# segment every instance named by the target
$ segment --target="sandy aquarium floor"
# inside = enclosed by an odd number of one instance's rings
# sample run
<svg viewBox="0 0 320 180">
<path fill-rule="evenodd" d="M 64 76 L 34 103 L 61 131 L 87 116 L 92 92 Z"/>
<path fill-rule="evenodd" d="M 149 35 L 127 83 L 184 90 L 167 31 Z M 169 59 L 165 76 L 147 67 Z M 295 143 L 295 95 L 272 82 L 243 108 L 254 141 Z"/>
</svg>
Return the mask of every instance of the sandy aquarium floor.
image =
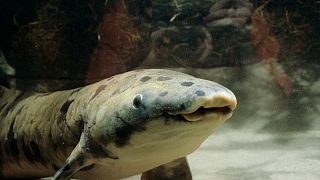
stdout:
<svg viewBox="0 0 320 180">
<path fill-rule="evenodd" d="M 272 76 L 263 64 L 255 64 L 239 70 L 224 68 L 204 71 L 200 70 L 187 72 L 200 77 L 213 80 L 218 82 L 233 90 L 238 98 L 238 108 L 231 119 L 229 120 L 204 142 L 198 150 L 188 156 L 188 157 L 194 180 L 209 180 L 213 179 L 224 180 L 320 180 L 320 79 L 319 73 L 311 69 L 305 68 L 298 69 L 294 74 L 290 75 L 294 83 L 292 93 L 288 98 L 275 84 Z M 128 178 L 128 180 L 139 179 L 140 175 Z"/>
<path fill-rule="evenodd" d="M 219 134 L 212 137 L 196 152 L 189 157 L 193 173 L 195 179 L 212 179 L 212 178 L 224 180 L 235 179 L 285 179 L 320 179 L 320 149 L 320 132 L 311 132 L 284 135 L 279 139 L 271 134 L 264 133 L 260 134 L 250 131 L 245 132 L 241 131 L 229 131 L 223 134 L 221 131 L 229 128 L 222 128 Z"/>
</svg>

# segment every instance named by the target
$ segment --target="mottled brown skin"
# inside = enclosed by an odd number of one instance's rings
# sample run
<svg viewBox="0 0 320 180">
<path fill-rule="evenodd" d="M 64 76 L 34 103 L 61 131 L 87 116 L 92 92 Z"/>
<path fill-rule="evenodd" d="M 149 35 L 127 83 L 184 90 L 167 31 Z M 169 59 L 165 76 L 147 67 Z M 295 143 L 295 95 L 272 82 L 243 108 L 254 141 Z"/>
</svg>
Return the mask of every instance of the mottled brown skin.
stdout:
<svg viewBox="0 0 320 180">
<path fill-rule="evenodd" d="M 54 179 L 69 179 L 74 176 L 85 179 L 99 177 L 121 178 L 140 173 L 163 164 L 169 163 L 147 173 L 143 177 L 153 176 L 150 174 L 164 173 L 163 177 L 170 176 L 170 171 L 174 174 L 190 174 L 186 161 L 182 160 L 167 163 L 173 160 L 183 157 L 193 151 L 212 133 L 213 129 L 229 118 L 236 105 L 236 100 L 232 92 L 219 84 L 210 81 L 198 79 L 185 74 L 167 70 L 138 70 L 119 75 L 82 88 L 51 93 L 33 94 L 0 87 L 0 173 L 1 177 L 32 178 L 51 176 L 55 173 Z M 193 123 L 196 119 L 192 117 L 201 117 L 202 121 Z M 144 152 L 144 146 L 154 150 Z M 205 106 L 208 111 L 203 111 Z"/>
<path fill-rule="evenodd" d="M 67 124 L 66 119 L 67 111 L 75 108 L 70 108 L 74 98 L 77 94 L 78 90 L 73 90 L 63 93 L 59 92 L 51 94 L 38 94 L 34 95 L 18 91 L 6 89 L 2 88 L 2 95 L 0 98 L 0 104 L 1 108 L 0 113 L 0 124 L 1 128 L 0 137 L 0 176 L 5 167 L 13 165 L 12 172 L 5 172 L 14 175 L 16 171 L 13 169 L 17 168 L 23 170 L 25 166 L 26 169 L 38 165 L 46 167 L 40 170 L 32 177 L 43 177 L 43 175 L 54 172 L 54 168 L 59 167 L 75 145 L 80 137 L 81 129 L 78 128 L 81 126 L 81 119 L 73 124 Z M 19 177 L 25 177 L 18 174 Z"/>
</svg>

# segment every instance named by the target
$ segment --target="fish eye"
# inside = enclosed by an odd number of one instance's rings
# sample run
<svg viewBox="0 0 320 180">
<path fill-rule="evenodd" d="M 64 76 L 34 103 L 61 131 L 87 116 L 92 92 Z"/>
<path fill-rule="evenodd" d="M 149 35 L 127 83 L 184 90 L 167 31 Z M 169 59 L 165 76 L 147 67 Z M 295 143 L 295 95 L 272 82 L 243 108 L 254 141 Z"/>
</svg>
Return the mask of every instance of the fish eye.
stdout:
<svg viewBox="0 0 320 180">
<path fill-rule="evenodd" d="M 140 94 L 139 94 L 135 95 L 135 96 L 133 100 L 133 105 L 135 108 L 139 108 L 141 106 L 142 102 L 142 97 L 144 97 Z"/>
</svg>

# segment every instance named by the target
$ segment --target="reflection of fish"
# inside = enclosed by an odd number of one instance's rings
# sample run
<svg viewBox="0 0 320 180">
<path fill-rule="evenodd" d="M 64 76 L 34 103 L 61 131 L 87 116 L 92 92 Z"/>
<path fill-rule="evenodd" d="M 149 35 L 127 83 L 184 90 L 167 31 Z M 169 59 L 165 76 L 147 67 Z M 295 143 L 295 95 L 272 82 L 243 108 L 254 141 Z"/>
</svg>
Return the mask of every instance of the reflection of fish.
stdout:
<svg viewBox="0 0 320 180">
<path fill-rule="evenodd" d="M 6 89 L 0 89 L 0 119 L 0 175 L 7 177 L 39 177 L 52 176 L 56 170 L 55 179 L 67 179 L 73 176 L 88 179 L 95 177 L 112 178 L 121 178 L 143 172 L 178 158 L 183 157 L 195 150 L 212 132 L 217 126 L 230 117 L 236 106 L 236 98 L 231 91 L 216 83 L 173 71 L 152 69 L 154 70 L 138 70 L 118 75 L 83 88 L 46 94 L 36 94 L 28 97 L 23 93 Z"/>
</svg>

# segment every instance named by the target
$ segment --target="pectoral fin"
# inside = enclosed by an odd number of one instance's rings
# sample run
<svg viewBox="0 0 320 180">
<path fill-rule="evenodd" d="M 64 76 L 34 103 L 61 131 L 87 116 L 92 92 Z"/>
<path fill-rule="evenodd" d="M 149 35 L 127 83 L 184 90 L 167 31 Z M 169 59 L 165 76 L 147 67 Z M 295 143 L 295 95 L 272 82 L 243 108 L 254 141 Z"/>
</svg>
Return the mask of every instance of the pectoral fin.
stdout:
<svg viewBox="0 0 320 180">
<path fill-rule="evenodd" d="M 108 158 L 113 159 L 118 159 L 118 157 L 111 152 L 106 149 L 102 146 L 94 141 L 88 134 L 89 133 L 82 133 L 81 137 L 79 142 L 63 165 L 55 174 L 53 178 L 53 180 L 64 180 L 71 179 L 73 175 L 74 175 L 79 171 L 84 171 L 93 168 L 95 163 L 95 160 L 100 159 Z"/>
<path fill-rule="evenodd" d="M 94 164 L 94 162 L 90 161 L 90 160 L 84 151 L 81 149 L 79 143 L 65 162 L 63 166 L 57 171 L 53 177 L 53 180 L 67 180 L 72 178 L 72 176 L 82 169 L 93 166 Z"/>
<path fill-rule="evenodd" d="M 141 177 L 141 180 L 149 180 L 162 179 L 164 180 L 175 179 L 192 180 L 192 176 L 186 157 L 184 157 L 179 159 L 178 159 L 150 170 L 143 173 Z"/>
</svg>

